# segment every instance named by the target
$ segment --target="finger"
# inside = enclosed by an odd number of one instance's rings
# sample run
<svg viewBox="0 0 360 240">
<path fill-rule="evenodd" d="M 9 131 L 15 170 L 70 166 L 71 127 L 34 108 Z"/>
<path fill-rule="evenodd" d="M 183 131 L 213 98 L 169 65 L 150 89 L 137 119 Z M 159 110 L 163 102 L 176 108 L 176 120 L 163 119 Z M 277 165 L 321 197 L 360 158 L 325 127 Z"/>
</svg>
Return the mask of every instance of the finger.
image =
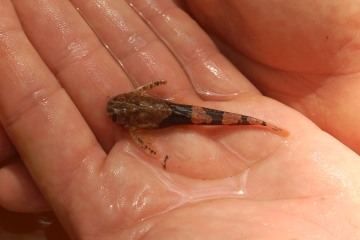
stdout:
<svg viewBox="0 0 360 240">
<path fill-rule="evenodd" d="M 16 163 L 6 166 L 0 169 L 0 205 L 5 208 L 12 211 L 19 212 L 40 212 L 50 210 L 50 208 L 48 204 L 39 191 L 24 165 L 20 162 L 16 162 Z"/>
<path fill-rule="evenodd" d="M 244 78 L 232 64 L 221 54 L 207 34 L 180 8 L 172 1 L 160 1 L 154 0 L 152 1 L 126 0 L 132 5 L 172 51 L 182 65 L 182 67 L 190 78 L 198 94 L 202 97 L 207 97 L 212 96 L 216 98 L 223 97 L 227 97 L 241 93 L 247 93 L 258 94 L 258 92 L 250 82 Z"/>
<path fill-rule="evenodd" d="M 178 93 L 187 92 L 191 87 L 183 70 L 167 47 L 163 43 L 149 27 L 131 7 L 124 1 L 95 1 L 73 0 L 72 2 L 84 16 L 93 29 L 114 54 L 130 77 L 136 87 L 152 81 L 161 80 L 167 80 L 169 83 L 165 91 L 159 89 L 165 96 L 164 92 L 173 94 Z M 171 84 L 172 82 L 177 84 Z"/>
<path fill-rule="evenodd" d="M 0 127 L 0 199 L 0 206 L 12 211 L 19 212 L 41 212 L 39 211 L 49 210 L 49 206 L 40 193 L 20 159 L 18 159 L 18 155 L 13 145 L 4 131 L 2 127 Z"/>
<path fill-rule="evenodd" d="M 105 103 L 109 96 L 113 96 L 119 93 L 119 91 L 129 91 L 131 85 L 122 71 L 108 52 L 103 46 L 96 36 L 71 3 L 67 1 L 46 1 L 24 2 L 15 0 L 13 3 L 20 18 L 24 30 L 41 57 L 52 71 L 75 103 L 82 114 L 86 119 L 91 128 L 104 148 L 109 150 L 115 140 L 111 138 L 113 129 L 111 124 L 103 124 L 110 119 L 105 114 Z M 33 21 L 33 16 L 36 16 L 37 21 Z"/>
<path fill-rule="evenodd" d="M 0 70 L 2 74 L 0 81 L 0 121 L 40 189 L 47 199 L 60 209 L 64 208 L 66 201 L 72 200 L 62 196 L 70 196 L 69 192 L 75 191 L 71 184 L 74 176 L 81 176 L 85 178 L 90 175 L 91 170 L 104 159 L 105 155 L 86 123 L 67 94 L 60 87 L 57 81 L 49 70 L 39 57 L 22 31 L 11 3 L 2 0 L 0 10 L 2 21 L 0 32 L 5 33 L 0 36 L 0 55 L 2 59 L 0 63 Z M 64 195 L 58 197 L 59 192 Z"/>
<path fill-rule="evenodd" d="M 42 196 L 20 159 L 18 157 L 16 150 L 4 131 L 3 128 L 0 128 L 0 178 L 0 206 L 12 211 L 19 212 L 39 212 L 49 210 L 49 206 Z"/>
</svg>

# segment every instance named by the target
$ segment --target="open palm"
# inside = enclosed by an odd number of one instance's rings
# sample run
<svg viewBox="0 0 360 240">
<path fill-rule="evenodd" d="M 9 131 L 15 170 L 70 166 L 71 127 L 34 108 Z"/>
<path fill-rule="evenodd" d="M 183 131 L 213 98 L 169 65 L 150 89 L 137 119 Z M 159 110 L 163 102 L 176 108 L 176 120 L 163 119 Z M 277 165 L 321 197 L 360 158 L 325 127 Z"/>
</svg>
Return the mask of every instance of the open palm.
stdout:
<svg viewBox="0 0 360 240">
<path fill-rule="evenodd" d="M 72 237 L 80 239 L 258 239 L 358 239 L 360 235 L 357 230 L 360 220 L 360 181 L 357 176 L 360 171 L 358 155 L 296 111 L 270 98 L 265 97 L 219 53 L 206 34 L 180 9 L 170 1 L 63 1 L 3 1 L 0 8 L 2 18 L 0 44 L 0 118 L 4 131 L 1 139 L 8 150 L 1 153 L 0 161 L 20 155 L 21 160 L 5 165 L 0 172 L 0 203 L 10 209 L 26 211 L 44 210 L 48 202 Z M 177 102 L 208 107 L 255 116 L 288 130 L 289 136 L 279 136 L 264 128 L 244 127 L 200 127 L 196 126 L 176 127 L 143 133 L 145 138 L 158 153 L 154 158 L 135 143 L 124 129 L 113 124 L 106 114 L 105 107 L 109 97 L 132 90 L 136 87 L 155 80 L 167 80 L 167 85 L 151 90 L 150 94 Z M 234 53 L 234 59 L 263 92 L 292 105 L 278 94 L 280 87 L 273 88 L 271 72 L 267 81 L 265 70 L 256 75 L 256 65 Z M 300 71 L 298 65 L 287 64 L 284 53 L 282 62 L 277 65 L 278 72 Z M 196 1 L 189 1 L 190 7 L 199 20 L 207 18 L 205 12 L 196 11 Z M 94 31 L 122 64 L 122 69 L 100 42 Z M 46 200 L 42 200 L 27 173 L 27 169 Z M 166 172 L 160 165 L 165 154 L 169 155 Z M 254 56 L 251 60 L 259 65 L 267 62 Z M 277 44 L 265 46 L 269 53 Z M 209 9 L 217 4 L 209 1 Z M 27 201 L 27 210 L 22 206 Z M 76 10 L 77 6 L 84 18 Z M 222 32 L 214 26 L 214 31 Z"/>
</svg>

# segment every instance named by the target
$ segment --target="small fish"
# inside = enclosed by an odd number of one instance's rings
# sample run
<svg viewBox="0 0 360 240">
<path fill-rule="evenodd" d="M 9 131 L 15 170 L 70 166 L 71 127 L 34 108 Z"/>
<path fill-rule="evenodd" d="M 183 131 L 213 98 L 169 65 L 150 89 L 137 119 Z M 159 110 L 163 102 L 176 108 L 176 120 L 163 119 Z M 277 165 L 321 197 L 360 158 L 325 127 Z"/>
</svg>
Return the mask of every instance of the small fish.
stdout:
<svg viewBox="0 0 360 240">
<path fill-rule="evenodd" d="M 166 81 L 156 81 L 140 87 L 134 91 L 118 95 L 110 100 L 107 105 L 107 112 L 114 122 L 129 129 L 131 134 L 135 141 L 141 145 L 151 153 L 155 155 L 157 153 L 146 144 L 137 136 L 136 131 L 142 129 L 157 129 L 177 125 L 247 125 L 262 126 L 281 135 L 287 135 L 287 131 L 259 119 L 245 115 L 233 113 L 202 107 L 175 103 L 158 98 L 153 97 L 147 94 L 146 91 L 155 87 L 166 83 Z M 165 159 L 169 158 L 166 155 Z M 163 164 L 164 168 L 167 166 Z"/>
</svg>

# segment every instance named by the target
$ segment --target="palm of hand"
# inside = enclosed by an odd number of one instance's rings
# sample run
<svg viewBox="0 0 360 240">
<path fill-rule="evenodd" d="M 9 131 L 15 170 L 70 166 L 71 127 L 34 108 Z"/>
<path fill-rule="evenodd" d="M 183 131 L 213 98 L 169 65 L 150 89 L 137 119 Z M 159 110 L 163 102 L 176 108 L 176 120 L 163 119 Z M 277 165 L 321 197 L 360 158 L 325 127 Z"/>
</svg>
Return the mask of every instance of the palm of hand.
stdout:
<svg viewBox="0 0 360 240">
<path fill-rule="evenodd" d="M 358 156 L 296 112 L 263 96 L 219 55 L 207 39 L 186 16 L 175 10 L 167 12 L 179 35 L 175 39 L 169 32 L 168 26 L 160 17 L 156 18 L 134 1 L 135 5 L 167 43 L 181 63 L 182 67 L 165 48 L 126 5 L 104 6 L 100 9 L 81 1 L 74 1 L 96 31 L 114 52 L 134 79 L 147 82 L 164 78 L 170 81 L 169 86 L 154 93 L 165 97 L 169 96 L 195 105 L 206 106 L 210 103 L 201 100 L 187 80 L 182 68 L 195 79 L 207 79 L 208 81 L 192 83 L 198 88 L 217 96 L 233 99 L 221 102 L 212 102 L 212 107 L 230 111 L 244 110 L 246 114 L 271 119 L 290 131 L 290 137 L 283 138 L 258 129 L 249 128 L 238 130 L 231 128 L 202 129 L 189 127 L 163 130 L 151 134 L 152 144 L 170 155 L 169 172 L 164 172 L 156 158 L 151 158 L 134 144 L 129 143 L 129 137 L 125 132 L 113 125 L 103 112 L 107 97 L 118 94 L 119 90 L 128 91 L 131 85 L 121 72 L 104 50 L 96 50 L 100 45 L 70 5 L 62 2 L 51 7 L 63 9 L 56 18 L 53 14 L 29 5 L 25 6 L 15 1 L 15 7 L 22 20 L 25 31 L 42 58 L 53 71 L 66 91 L 59 90 L 57 83 L 35 57 L 30 58 L 34 65 L 38 64 L 44 68 L 41 73 L 46 75 L 32 85 L 46 90 L 38 93 L 45 101 L 31 100 L 36 107 L 17 118 L 11 117 L 22 110 L 12 110 L 18 101 L 14 96 L 7 96 L 7 100 L 2 101 L 2 124 L 11 138 L 40 188 L 69 231 L 80 238 L 105 239 L 120 238 L 159 238 L 196 236 L 197 239 L 218 239 L 226 235 L 230 238 L 248 237 L 272 239 L 311 238 L 327 239 L 338 236 L 346 239 L 357 238 L 355 226 L 360 222 L 358 216 L 351 214 L 359 208 L 359 202 L 356 198 L 360 183 L 356 178 Z M 42 22 L 25 21 L 35 12 L 44 19 L 60 19 L 63 12 L 69 13 L 72 21 L 67 27 L 74 30 L 64 33 L 47 26 Z M 131 52 L 133 45 L 126 45 L 127 33 L 131 36 L 146 36 L 147 44 L 142 44 L 140 51 Z M 105 24 L 110 21 L 136 25 L 137 35 L 132 35 L 119 25 Z M 51 42 L 60 48 L 49 53 L 50 46 L 38 35 L 54 36 Z M 14 88 L 18 96 L 28 96 L 33 89 Z M 200 59 L 192 54 L 193 48 L 202 50 Z M 115 14 L 108 15 L 110 9 L 117 9 L 125 19 Z M 79 44 L 75 40 L 91 35 L 90 39 Z M 147 71 L 147 75 L 139 71 L 139 60 Z M 64 49 L 70 49 L 69 56 L 63 61 Z M 188 29 L 198 33 L 191 37 L 185 33 Z M 80 71 L 77 65 L 90 67 L 88 71 Z M 34 122 L 40 122 L 44 125 L 33 130 Z M 3 81 L 0 89 L 12 89 Z M 28 29 L 41 29 L 36 35 Z M 233 92 L 241 92 L 240 96 L 234 97 Z M 37 140 L 29 143 L 29 136 Z M 40 149 L 36 153 L 29 149 Z M 262 88 L 268 89 L 263 82 Z"/>
</svg>

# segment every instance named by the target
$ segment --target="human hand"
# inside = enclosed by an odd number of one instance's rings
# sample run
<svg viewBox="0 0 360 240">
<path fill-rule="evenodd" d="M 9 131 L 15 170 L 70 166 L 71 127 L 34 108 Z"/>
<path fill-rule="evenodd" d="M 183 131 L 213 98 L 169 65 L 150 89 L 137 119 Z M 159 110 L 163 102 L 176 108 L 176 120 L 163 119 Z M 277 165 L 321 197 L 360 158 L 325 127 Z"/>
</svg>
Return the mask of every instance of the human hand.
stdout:
<svg viewBox="0 0 360 240">
<path fill-rule="evenodd" d="M 268 239 L 311 238 L 327 239 L 332 238 L 356 239 L 360 236 L 355 227 L 360 221 L 357 212 L 359 208 L 359 160 L 357 155 L 295 111 L 275 101 L 260 95 L 258 90 L 227 62 L 190 18 L 169 2 L 160 1 L 152 8 L 142 1 L 131 1 L 164 41 L 159 41 L 152 31 L 126 3 L 112 1 L 72 1 L 121 62 L 131 79 L 119 68 L 69 2 L 59 1 L 37 2 L 12 1 L 28 39 L 19 31 L 20 27 L 9 3 L 3 1 L 0 11 L 5 20 L 1 32 L 8 32 L 2 38 L 0 48 L 1 54 L 0 107 L 1 123 L 41 191 L 71 235 L 83 239 L 169 238 L 169 236 L 180 238 L 215 239 L 264 238 Z M 159 152 L 167 153 L 170 157 L 166 173 L 161 167 L 162 157 L 151 157 L 132 141 L 127 132 L 112 123 L 105 113 L 107 99 L 121 92 L 132 91 L 132 79 L 139 85 L 159 79 L 168 80 L 168 84 L 152 93 L 179 102 L 211 107 L 255 116 L 281 126 L 291 132 L 287 139 L 258 128 L 228 127 L 209 128 L 199 127 L 178 127 L 151 132 L 148 137 Z M 2 189 L 1 199 L 16 194 Z M 7 165 L 0 174 L 6 173 Z"/>
<path fill-rule="evenodd" d="M 240 1 L 236 0 L 218 1 L 216 0 L 186 1 L 194 16 L 204 27 L 227 43 L 227 55 L 235 62 L 238 69 L 264 94 L 280 101 L 304 114 L 325 131 L 331 134 L 359 154 L 360 150 L 360 130 L 359 126 L 360 114 L 354 109 L 359 109 L 360 105 L 358 98 L 360 63 L 357 56 L 359 41 L 358 35 L 359 15 L 359 3 L 351 0 L 343 1 L 302 1 L 295 4 L 291 2 L 265 1 Z"/>
</svg>

